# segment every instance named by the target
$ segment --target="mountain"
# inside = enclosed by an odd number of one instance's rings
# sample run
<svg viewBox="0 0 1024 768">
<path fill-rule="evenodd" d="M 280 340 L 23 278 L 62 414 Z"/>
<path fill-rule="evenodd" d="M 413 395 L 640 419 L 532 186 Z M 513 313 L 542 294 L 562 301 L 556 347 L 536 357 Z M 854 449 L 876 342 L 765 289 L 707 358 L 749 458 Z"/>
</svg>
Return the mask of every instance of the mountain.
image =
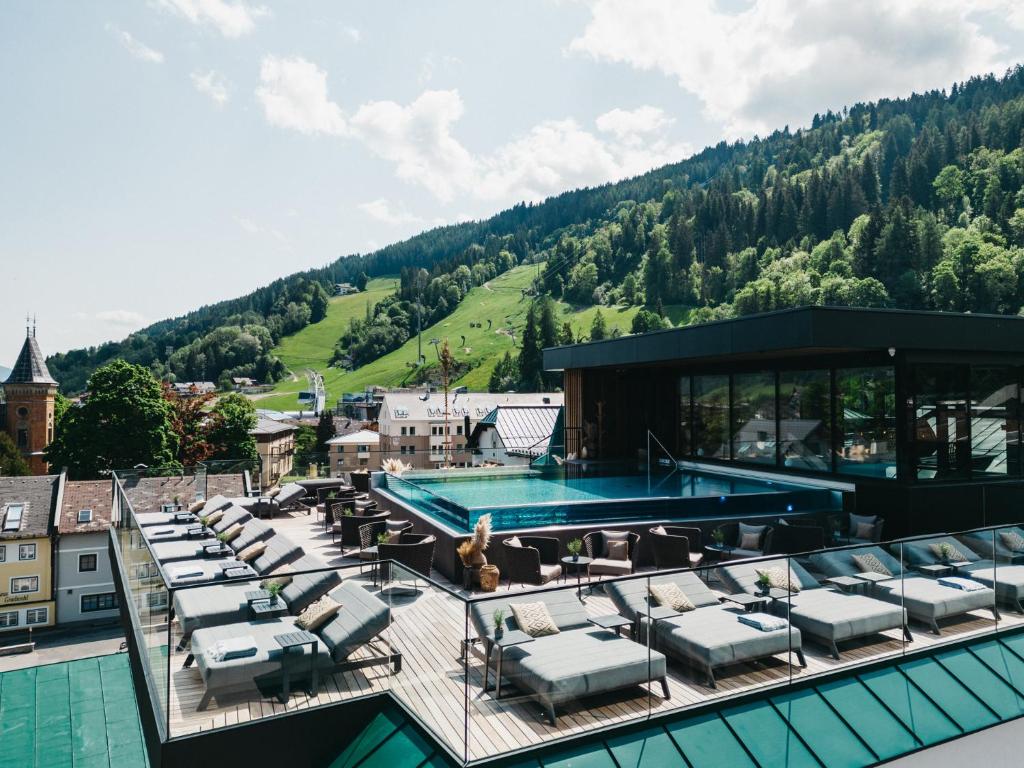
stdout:
<svg viewBox="0 0 1024 768">
<path fill-rule="evenodd" d="M 540 339 L 552 340 L 551 323 L 568 319 L 575 339 L 592 331 L 578 311 L 631 312 L 630 332 L 808 303 L 1016 313 L 1024 302 L 1024 149 L 1024 71 L 1019 66 L 1003 76 L 974 78 L 953 88 L 815 114 L 810 128 L 708 148 L 690 158 L 621 182 L 567 192 L 538 204 L 519 204 L 486 220 L 438 228 L 372 253 L 343 257 L 328 266 L 283 278 L 246 296 L 199 309 L 183 317 L 160 322 L 119 342 L 50 357 L 50 369 L 68 392 L 81 389 L 91 369 L 116 356 L 144 364 L 160 375 L 221 380 L 232 375 L 251 375 L 273 382 L 302 376 L 294 361 L 284 362 L 290 340 L 327 321 L 315 342 L 317 365 L 333 364 L 339 387 L 373 378 L 407 381 L 410 343 L 420 326 L 456 341 L 452 317 L 478 331 L 466 311 L 499 278 L 531 264 L 536 274 L 520 290 L 509 324 L 522 323 L 522 337 L 541 314 L 524 311 L 535 295 L 553 297 Z M 330 326 L 332 285 L 345 281 L 364 287 L 385 275 L 398 276 L 394 291 L 347 317 L 347 328 Z M 496 361 L 475 356 L 480 343 L 467 337 L 462 379 L 481 384 L 472 366 L 485 370 Z M 521 387 L 535 384 L 532 355 L 520 361 Z"/>
</svg>

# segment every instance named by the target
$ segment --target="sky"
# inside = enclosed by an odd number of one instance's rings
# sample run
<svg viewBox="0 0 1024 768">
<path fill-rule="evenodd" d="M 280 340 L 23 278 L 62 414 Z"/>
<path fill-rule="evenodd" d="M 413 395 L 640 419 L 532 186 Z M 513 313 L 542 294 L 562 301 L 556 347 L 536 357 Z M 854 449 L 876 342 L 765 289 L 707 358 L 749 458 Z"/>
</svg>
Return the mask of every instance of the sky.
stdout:
<svg viewBox="0 0 1024 768">
<path fill-rule="evenodd" d="M 0 9 L 0 363 L 12 365 L 25 335 L 25 316 L 37 316 L 39 342 L 46 354 L 120 338 L 154 321 L 247 292 L 278 277 L 400 240 L 432 226 L 487 216 L 522 200 L 538 200 L 567 189 L 621 179 L 683 158 L 707 145 L 810 124 L 813 113 L 879 97 L 897 97 L 1008 67 L 1024 59 L 1024 5 L 1016 0 L 880 0 L 846 3 L 818 0 L 561 0 L 378 2 L 215 0 L 145 0 L 134 2 L 7 0 Z"/>
</svg>

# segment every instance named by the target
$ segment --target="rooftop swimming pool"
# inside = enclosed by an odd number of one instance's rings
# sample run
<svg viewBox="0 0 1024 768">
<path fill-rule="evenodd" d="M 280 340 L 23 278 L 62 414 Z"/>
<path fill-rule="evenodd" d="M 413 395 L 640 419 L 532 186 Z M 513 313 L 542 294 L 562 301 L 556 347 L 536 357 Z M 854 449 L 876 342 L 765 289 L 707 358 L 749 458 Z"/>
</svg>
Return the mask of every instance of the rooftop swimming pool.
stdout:
<svg viewBox="0 0 1024 768">
<path fill-rule="evenodd" d="M 648 518 L 678 520 L 706 517 L 819 511 L 841 508 L 841 494 L 828 487 L 767 479 L 760 476 L 686 469 L 658 475 L 636 474 L 584 474 L 574 477 L 564 467 L 539 471 L 521 470 L 433 472 L 415 473 L 397 477 L 387 474 L 378 490 L 383 490 L 417 510 L 459 532 L 470 531 L 482 514 L 491 513 L 494 531 L 568 524 L 631 522 Z"/>
</svg>

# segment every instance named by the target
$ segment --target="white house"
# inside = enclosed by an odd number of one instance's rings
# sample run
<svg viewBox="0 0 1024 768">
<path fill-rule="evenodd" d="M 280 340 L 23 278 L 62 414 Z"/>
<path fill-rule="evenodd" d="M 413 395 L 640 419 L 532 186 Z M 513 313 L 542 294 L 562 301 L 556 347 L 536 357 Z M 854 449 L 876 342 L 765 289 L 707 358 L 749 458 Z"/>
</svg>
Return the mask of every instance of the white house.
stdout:
<svg viewBox="0 0 1024 768">
<path fill-rule="evenodd" d="M 534 459 L 547 452 L 561 406 L 557 405 L 521 405 L 503 404 L 498 406 L 475 426 L 469 443 L 474 446 L 473 465 L 478 466 L 488 462 L 506 466 L 527 465 Z"/>
</svg>

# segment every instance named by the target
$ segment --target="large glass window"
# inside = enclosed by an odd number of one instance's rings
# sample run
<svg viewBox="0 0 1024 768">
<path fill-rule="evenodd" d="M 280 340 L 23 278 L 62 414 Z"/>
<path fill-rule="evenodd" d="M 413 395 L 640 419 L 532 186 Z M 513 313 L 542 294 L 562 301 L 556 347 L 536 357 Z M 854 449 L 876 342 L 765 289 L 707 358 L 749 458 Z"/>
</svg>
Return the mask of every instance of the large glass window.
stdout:
<svg viewBox="0 0 1024 768">
<path fill-rule="evenodd" d="M 782 465 L 787 468 L 817 471 L 831 471 L 831 376 L 829 370 L 811 370 L 807 371 L 782 371 L 779 378 L 780 437 L 780 452 Z"/>
<path fill-rule="evenodd" d="M 725 375 L 709 375 L 693 377 L 694 422 L 693 433 L 693 451 L 696 456 L 723 459 L 729 459 L 729 377 Z"/>
<path fill-rule="evenodd" d="M 969 428 L 967 412 L 967 397 L 968 367 L 964 365 L 937 364 L 915 366 L 912 377 L 914 403 L 913 454 L 916 478 L 922 480 L 968 477 L 970 459 Z"/>
<path fill-rule="evenodd" d="M 683 456 L 691 455 L 693 449 L 692 440 L 691 407 L 692 403 L 691 396 L 691 379 L 687 376 L 682 376 L 679 382 L 679 413 L 680 425 L 678 442 L 679 454 Z"/>
<path fill-rule="evenodd" d="M 895 376 L 893 367 L 885 367 L 837 369 L 836 377 L 837 472 L 883 478 L 896 477 L 895 402 Z"/>
<path fill-rule="evenodd" d="M 1017 376 L 1013 368 L 1002 367 L 973 367 L 971 371 L 970 387 L 971 397 L 971 465 L 974 476 L 995 476 L 1016 475 L 1018 471 L 1019 451 L 1018 394 Z"/>
<path fill-rule="evenodd" d="M 738 374 L 733 377 L 732 444 L 733 458 L 737 460 L 770 464 L 776 464 L 775 377 L 774 372 L 758 372 L 754 373 Z"/>
</svg>

